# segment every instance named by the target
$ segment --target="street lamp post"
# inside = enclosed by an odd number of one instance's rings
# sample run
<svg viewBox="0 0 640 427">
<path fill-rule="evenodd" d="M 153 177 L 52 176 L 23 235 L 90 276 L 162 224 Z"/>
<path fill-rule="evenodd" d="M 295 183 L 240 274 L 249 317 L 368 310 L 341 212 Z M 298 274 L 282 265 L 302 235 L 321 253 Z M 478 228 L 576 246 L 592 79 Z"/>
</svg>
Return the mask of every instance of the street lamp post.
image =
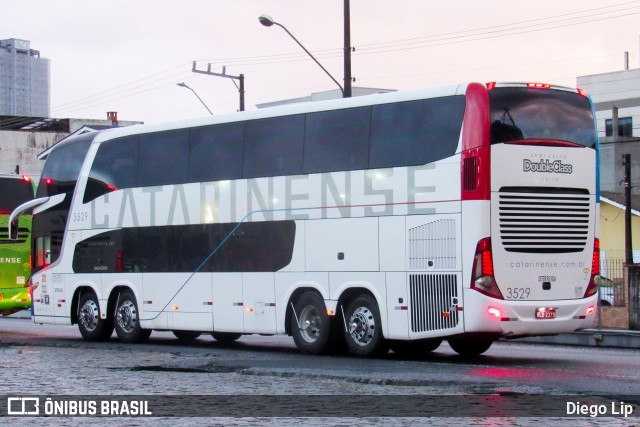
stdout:
<svg viewBox="0 0 640 427">
<path fill-rule="evenodd" d="M 198 99 L 211 115 L 213 115 L 213 113 L 199 96 L 196 92 L 195 90 L 190 87 L 185 83 L 183 82 L 179 82 L 181 83 L 177 83 L 177 86 L 183 87 L 188 89 L 191 90 Z"/>
<path fill-rule="evenodd" d="M 267 14 L 264 14 L 259 17 L 259 21 L 263 26 L 270 27 L 275 25 L 283 29 L 313 60 L 331 79 L 339 88 L 344 97 L 347 97 L 345 90 L 343 87 L 320 63 L 302 44 L 286 27 L 279 23 L 275 21 Z M 349 85 L 349 93 L 350 91 L 350 83 Z M 345 72 L 346 70 L 346 64 L 345 66 Z M 345 80 L 346 82 L 346 75 Z M 350 64 L 349 67 L 350 70 Z M 349 79 L 350 82 L 350 76 Z"/>
</svg>

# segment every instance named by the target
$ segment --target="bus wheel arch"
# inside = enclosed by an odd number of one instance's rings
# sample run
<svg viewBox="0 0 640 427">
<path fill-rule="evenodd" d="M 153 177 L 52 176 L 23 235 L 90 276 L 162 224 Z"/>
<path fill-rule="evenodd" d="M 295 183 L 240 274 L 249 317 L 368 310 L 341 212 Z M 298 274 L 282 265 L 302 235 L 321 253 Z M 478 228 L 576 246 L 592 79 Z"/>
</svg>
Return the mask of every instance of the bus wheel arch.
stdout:
<svg viewBox="0 0 640 427">
<path fill-rule="evenodd" d="M 71 317 L 72 323 L 77 323 L 80 332 L 84 339 L 88 341 L 107 341 L 111 336 L 114 329 L 113 318 L 108 315 L 108 311 L 102 312 L 96 292 L 90 286 L 82 286 L 76 290 L 72 299 L 72 309 Z"/>
</svg>

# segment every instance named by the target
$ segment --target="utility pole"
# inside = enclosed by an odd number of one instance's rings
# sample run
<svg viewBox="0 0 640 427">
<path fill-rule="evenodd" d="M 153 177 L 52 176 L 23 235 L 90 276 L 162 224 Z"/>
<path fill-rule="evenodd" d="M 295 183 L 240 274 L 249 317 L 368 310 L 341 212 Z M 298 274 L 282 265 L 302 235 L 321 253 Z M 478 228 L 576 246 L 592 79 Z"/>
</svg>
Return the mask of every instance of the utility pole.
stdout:
<svg viewBox="0 0 640 427">
<path fill-rule="evenodd" d="M 350 0 L 344 0 L 344 84 L 343 97 L 347 98 L 352 96 L 352 88 L 351 65 L 351 51 L 350 28 Z"/>
<path fill-rule="evenodd" d="M 216 73 L 211 71 L 211 64 L 209 63 L 206 71 L 202 70 L 198 70 L 196 67 L 196 61 L 193 61 L 192 72 L 197 73 L 226 78 L 232 79 L 233 83 L 238 88 L 240 97 L 240 111 L 245 111 L 245 94 L 244 81 L 245 79 L 244 74 L 239 74 L 238 76 L 230 75 L 226 74 L 226 67 L 223 66 L 223 70 L 222 73 Z M 239 81 L 239 85 L 235 83 L 235 79 Z"/>
<path fill-rule="evenodd" d="M 632 193 L 631 176 L 631 163 L 630 154 L 623 154 L 624 174 L 625 196 L 625 203 L 626 207 L 625 212 L 625 258 L 627 264 L 633 264 L 632 239 L 632 233 L 631 216 L 632 204 L 631 197 Z"/>
</svg>

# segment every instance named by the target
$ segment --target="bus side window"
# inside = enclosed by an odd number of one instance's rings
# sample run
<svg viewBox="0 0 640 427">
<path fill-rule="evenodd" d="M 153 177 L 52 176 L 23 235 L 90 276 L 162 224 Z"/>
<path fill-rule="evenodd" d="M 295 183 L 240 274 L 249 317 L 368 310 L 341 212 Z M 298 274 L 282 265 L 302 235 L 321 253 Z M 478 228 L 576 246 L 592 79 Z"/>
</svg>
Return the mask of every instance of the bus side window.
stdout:
<svg viewBox="0 0 640 427">
<path fill-rule="evenodd" d="M 300 174 L 302 170 L 303 147 L 305 120 L 304 115 L 295 115 L 250 121 L 246 123 L 243 172 L 244 178 L 251 178 Z"/>
</svg>

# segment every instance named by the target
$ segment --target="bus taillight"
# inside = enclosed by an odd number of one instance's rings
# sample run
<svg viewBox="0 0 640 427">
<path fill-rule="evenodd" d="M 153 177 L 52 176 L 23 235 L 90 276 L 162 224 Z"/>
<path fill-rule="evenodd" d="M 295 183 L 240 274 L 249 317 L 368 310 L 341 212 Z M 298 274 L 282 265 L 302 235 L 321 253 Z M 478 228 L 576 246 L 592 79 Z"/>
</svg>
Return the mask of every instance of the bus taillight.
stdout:
<svg viewBox="0 0 640 427">
<path fill-rule="evenodd" d="M 597 237 L 594 241 L 590 281 L 584 295 L 584 299 L 585 298 L 592 296 L 597 292 L 598 288 L 598 284 L 600 281 L 600 245 L 599 240 Z"/>
<path fill-rule="evenodd" d="M 496 283 L 494 276 L 494 271 L 492 257 L 491 242 L 491 238 L 484 238 L 478 242 L 475 253 L 472 274 L 471 288 L 488 296 L 499 299 L 504 299 Z"/>
<path fill-rule="evenodd" d="M 580 88 L 577 88 L 577 90 L 578 94 L 586 98 L 588 98 L 588 95 L 586 91 Z"/>
</svg>

